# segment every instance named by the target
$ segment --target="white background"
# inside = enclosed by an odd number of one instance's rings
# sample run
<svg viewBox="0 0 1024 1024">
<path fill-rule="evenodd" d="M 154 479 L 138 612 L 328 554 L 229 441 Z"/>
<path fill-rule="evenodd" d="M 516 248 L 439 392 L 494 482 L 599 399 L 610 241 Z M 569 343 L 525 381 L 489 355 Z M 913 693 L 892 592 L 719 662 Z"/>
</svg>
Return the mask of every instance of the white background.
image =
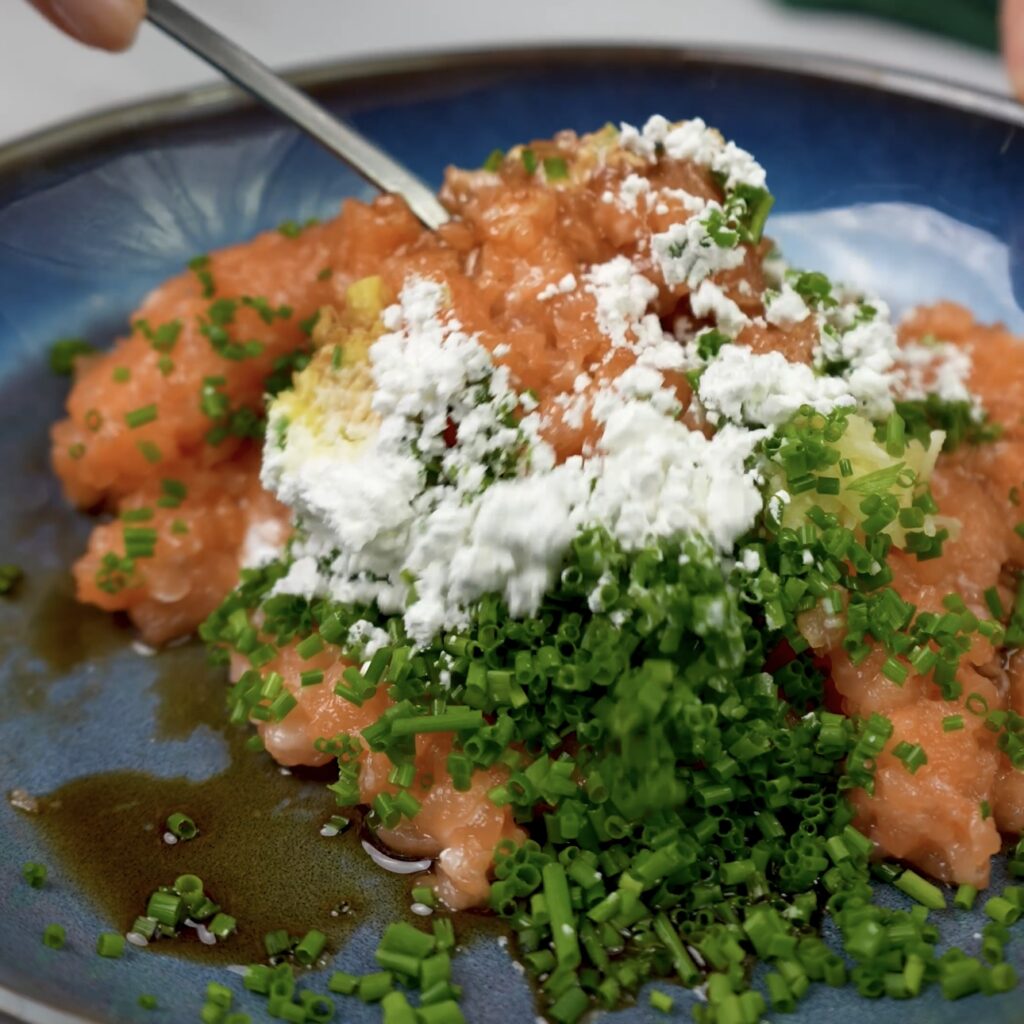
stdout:
<svg viewBox="0 0 1024 1024">
<path fill-rule="evenodd" d="M 866 18 L 789 9 L 765 0 L 181 0 L 186 5 L 277 68 L 306 62 L 418 50 L 510 45 L 515 43 L 581 41 L 779 46 L 857 58 L 923 72 L 1005 93 L 1007 89 L 998 57 L 930 34 Z M 145 25 L 133 50 L 117 57 L 90 51 L 62 37 L 22 0 L 0 0 L 0 143 L 84 112 L 213 79 L 200 62 Z"/>
</svg>

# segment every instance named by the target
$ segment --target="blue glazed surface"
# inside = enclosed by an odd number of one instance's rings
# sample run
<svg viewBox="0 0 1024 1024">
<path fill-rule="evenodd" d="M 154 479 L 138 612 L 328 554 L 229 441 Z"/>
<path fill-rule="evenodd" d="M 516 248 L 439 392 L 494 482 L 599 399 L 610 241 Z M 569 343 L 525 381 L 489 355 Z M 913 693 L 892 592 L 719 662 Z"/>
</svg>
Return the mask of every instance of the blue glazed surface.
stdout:
<svg viewBox="0 0 1024 1024">
<path fill-rule="evenodd" d="M 17 560 L 30 574 L 16 600 L 0 601 L 0 792 L 48 793 L 69 780 L 117 768 L 200 779 L 227 767 L 224 737 L 204 724 L 174 739 L 154 740 L 160 671 L 195 672 L 196 658 L 182 651 L 144 660 L 130 650 L 130 635 L 96 614 L 68 615 L 66 633 L 43 633 L 39 623 L 66 605 L 66 569 L 83 545 L 89 522 L 66 508 L 47 470 L 47 426 L 60 412 L 64 386 L 44 371 L 44 347 L 57 335 L 72 333 L 108 340 L 146 291 L 196 253 L 237 241 L 286 219 L 331 214 L 340 197 L 367 191 L 355 177 L 313 145 L 258 113 L 220 115 L 108 140 L 0 179 L 0 473 L 0 561 Z M 794 259 L 875 287 L 898 308 L 944 296 L 970 304 L 981 318 L 1001 319 L 1024 331 L 1024 137 L 1005 123 L 858 87 L 739 67 L 644 61 L 636 56 L 597 66 L 579 62 L 548 68 L 443 70 L 325 91 L 329 104 L 435 184 L 447 162 L 475 165 L 493 148 L 570 127 L 586 131 L 612 119 L 642 120 L 655 110 L 673 118 L 700 115 L 754 152 L 766 166 L 778 203 L 771 232 Z M 236 976 L 150 951 L 132 951 L 121 961 L 100 960 L 92 951 L 97 932 L 124 925 L 107 919 L 70 883 L 27 816 L 0 802 L 0 987 L 98 1021 L 195 1020 L 206 982 L 216 977 L 242 991 Z M 940 1024 L 964 1017 L 1001 1024 L 1024 1020 L 1021 993 L 948 1005 L 933 994 L 911 1003 L 859 1001 L 848 992 L 817 988 L 791 1019 L 798 1022 Z M 483 930 L 455 962 L 469 1021 L 490 1024 L 535 1019 L 530 991 L 491 931 Z M 335 960 L 347 969 L 366 969 L 385 914 L 369 915 Z M 380 872 L 353 854 L 339 859 L 339 884 L 375 892 Z M 937 914 L 944 936 L 973 952 L 982 916 Z M 52 864 L 52 884 L 35 893 L 20 881 L 20 865 L 29 858 Z M 42 948 L 39 933 L 49 920 L 66 924 L 70 947 L 59 954 Z M 613 1019 L 633 1023 L 669 1019 L 647 1008 L 645 998 Z M 151 1015 L 135 1006 L 139 992 L 160 992 L 165 1009 Z M 377 1020 L 379 1012 L 355 1003 L 344 1008 L 345 1021 Z M 694 995 L 673 990 L 680 1021 Z M 1024 969 L 1024 939 L 1015 940 L 1010 959 Z M 243 995 L 240 1005 L 262 1020 L 260 1003 Z M 216 676 L 199 672 L 196 683 L 216 686 Z"/>
</svg>

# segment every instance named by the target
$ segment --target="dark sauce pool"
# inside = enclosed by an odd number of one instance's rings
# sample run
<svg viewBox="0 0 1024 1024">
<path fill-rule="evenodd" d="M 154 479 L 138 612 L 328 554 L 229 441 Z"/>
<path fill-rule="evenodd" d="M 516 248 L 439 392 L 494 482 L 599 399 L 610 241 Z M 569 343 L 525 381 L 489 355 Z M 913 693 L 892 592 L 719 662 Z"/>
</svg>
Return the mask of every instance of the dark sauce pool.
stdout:
<svg viewBox="0 0 1024 1024">
<path fill-rule="evenodd" d="M 202 877 L 208 894 L 239 922 L 237 934 L 213 947 L 199 942 L 193 929 L 184 929 L 181 937 L 153 942 L 148 949 L 208 963 L 241 963 L 265 960 L 263 934 L 281 928 L 300 936 L 311 927 L 325 932 L 332 954 L 370 909 L 394 919 L 410 918 L 409 876 L 389 875 L 371 862 L 361 847 L 358 820 L 341 836 L 323 837 L 319 829 L 337 809 L 324 784 L 332 780 L 330 770 L 283 771 L 264 753 L 246 749 L 249 729 L 232 729 L 226 725 L 224 669 L 208 665 L 202 645 L 195 642 L 155 654 L 157 710 L 155 736 L 138 731 L 139 762 L 144 765 L 146 746 L 154 740 L 184 739 L 203 725 L 224 735 L 231 754 L 227 771 L 203 781 L 158 777 L 139 771 L 102 773 L 74 780 L 40 799 L 30 817 L 50 848 L 53 866 L 100 908 L 114 929 L 127 933 L 157 886 L 169 884 L 186 872 Z M 59 586 L 40 603 L 28 644 L 48 661 L 55 674 L 114 643 L 130 644 L 131 632 L 100 613 L 76 605 L 67 587 Z M 171 845 L 164 841 L 166 818 L 176 810 L 188 814 L 200 829 L 196 839 Z"/>
</svg>

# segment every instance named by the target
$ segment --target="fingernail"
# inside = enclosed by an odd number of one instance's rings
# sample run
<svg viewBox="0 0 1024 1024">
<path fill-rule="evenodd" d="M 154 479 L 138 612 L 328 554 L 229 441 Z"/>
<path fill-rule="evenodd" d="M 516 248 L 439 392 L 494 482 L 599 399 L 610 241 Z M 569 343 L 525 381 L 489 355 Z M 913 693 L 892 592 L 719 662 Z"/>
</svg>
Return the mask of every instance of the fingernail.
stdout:
<svg viewBox="0 0 1024 1024">
<path fill-rule="evenodd" d="M 109 50 L 124 50 L 133 40 L 145 11 L 145 0 L 52 0 L 51 9 L 54 17 L 70 32 L 86 44 Z"/>
</svg>

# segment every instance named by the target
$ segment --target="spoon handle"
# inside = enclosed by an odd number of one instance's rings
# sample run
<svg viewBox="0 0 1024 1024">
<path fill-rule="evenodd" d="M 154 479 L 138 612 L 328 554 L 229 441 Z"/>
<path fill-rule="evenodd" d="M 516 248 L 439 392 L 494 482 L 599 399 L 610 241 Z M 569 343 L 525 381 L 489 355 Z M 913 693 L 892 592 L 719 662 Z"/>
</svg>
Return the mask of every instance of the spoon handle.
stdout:
<svg viewBox="0 0 1024 1024">
<path fill-rule="evenodd" d="M 171 0 L 149 0 L 147 16 L 149 21 L 267 105 L 286 117 L 351 166 L 367 180 L 385 192 L 402 196 L 418 219 L 428 228 L 435 229 L 451 218 L 432 190 L 419 178 L 355 130 L 332 116 L 308 96 L 277 75 L 255 57 Z"/>
</svg>

